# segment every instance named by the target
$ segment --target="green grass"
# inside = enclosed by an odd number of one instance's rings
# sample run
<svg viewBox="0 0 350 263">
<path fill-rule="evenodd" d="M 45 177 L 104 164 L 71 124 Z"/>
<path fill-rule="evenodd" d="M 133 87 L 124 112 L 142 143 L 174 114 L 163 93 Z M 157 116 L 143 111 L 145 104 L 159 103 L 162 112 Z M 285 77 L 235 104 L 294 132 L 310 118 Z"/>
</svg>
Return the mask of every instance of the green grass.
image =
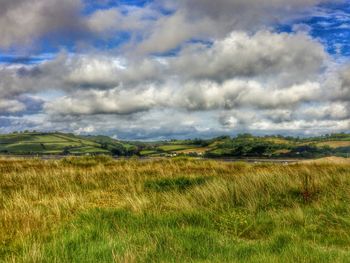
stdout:
<svg viewBox="0 0 350 263">
<path fill-rule="evenodd" d="M 196 148 L 196 146 L 192 145 L 162 145 L 164 146 L 159 146 L 158 149 L 159 149 L 166 152 L 170 152 L 183 150 Z"/>
<path fill-rule="evenodd" d="M 208 178 L 200 177 L 196 178 L 192 178 L 180 177 L 179 178 L 171 179 L 166 179 L 156 180 L 146 181 L 145 184 L 145 189 L 153 190 L 158 192 L 175 190 L 180 191 L 184 191 L 192 187 L 204 184 Z"/>
<path fill-rule="evenodd" d="M 140 152 L 141 156 L 148 156 L 153 154 L 157 154 L 159 152 L 152 150 L 144 150 Z"/>
<path fill-rule="evenodd" d="M 135 144 L 130 144 L 132 143 L 116 140 L 107 136 L 103 136 L 99 135 L 101 136 L 88 136 L 82 137 L 87 139 L 90 141 L 100 144 L 105 144 L 109 146 L 109 147 L 120 146 L 124 147 L 127 150 L 132 150 L 136 148 Z"/>
<path fill-rule="evenodd" d="M 58 161 L 0 159 L 0 262 L 180 262 L 350 262 L 350 164 L 297 164 L 293 165 L 230 163 L 184 159 L 151 161 L 123 160 L 117 161 L 105 156 L 98 157 L 68 158 Z"/>
<path fill-rule="evenodd" d="M 101 148 L 101 145 L 95 142 L 91 141 L 72 135 L 68 134 L 54 133 L 50 134 L 40 133 L 24 133 L 20 134 L 0 135 L 0 152 L 8 153 L 13 154 L 62 154 L 66 148 L 72 153 L 76 154 L 99 153 L 109 153 L 109 151 Z"/>
<path fill-rule="evenodd" d="M 42 249 L 42 253 L 37 262 L 124 262 L 128 261 L 143 262 L 295 262 L 348 262 L 350 255 L 350 251 L 328 248 L 321 245 L 317 245 L 311 240 L 300 238 L 303 234 L 300 228 L 290 227 L 279 229 L 274 219 L 267 214 L 250 215 L 242 213 L 222 214 L 190 212 L 184 213 L 155 215 L 148 213 L 137 215 L 123 210 L 97 209 L 79 215 L 77 219 L 63 227 L 48 239 Z M 240 228 L 245 225 L 245 232 Z M 259 238 L 262 236 L 269 237 L 264 239 Z"/>
<path fill-rule="evenodd" d="M 168 213 L 157 214 L 147 212 L 140 214 L 135 214 L 126 210 L 104 209 L 93 209 L 78 215 L 72 222 L 67 223 L 51 235 L 42 240 L 40 251 L 34 251 L 39 248 L 29 242 L 23 249 L 21 259 L 25 262 L 28 256 L 37 253 L 37 257 L 32 258 L 33 262 L 153 262 L 301 262 L 348 262 L 350 255 L 348 248 L 349 240 L 345 233 L 333 226 L 326 226 L 328 220 L 335 220 L 329 213 L 325 218 L 321 214 L 307 213 L 302 216 L 298 209 L 286 211 L 286 215 L 278 215 L 266 212 L 252 213 L 240 209 L 229 211 L 207 212 L 207 211 Z M 342 235 L 332 240 L 331 236 L 338 232 Z M 317 223 L 321 225 L 316 229 L 320 231 L 317 235 L 314 229 Z M 290 220 L 290 224 L 285 225 L 285 220 Z M 329 230 L 321 229 L 322 224 Z M 348 221 L 345 217 L 339 219 Z"/>
</svg>

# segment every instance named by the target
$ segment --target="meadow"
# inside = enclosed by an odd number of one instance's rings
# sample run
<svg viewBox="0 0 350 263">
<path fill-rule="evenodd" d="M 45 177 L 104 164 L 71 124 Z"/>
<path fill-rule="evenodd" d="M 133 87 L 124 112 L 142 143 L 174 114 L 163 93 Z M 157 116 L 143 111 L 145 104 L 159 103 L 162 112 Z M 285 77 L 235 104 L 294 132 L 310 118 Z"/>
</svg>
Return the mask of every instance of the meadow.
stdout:
<svg viewBox="0 0 350 263">
<path fill-rule="evenodd" d="M 138 159 L 114 160 L 105 156 L 93 157 L 70 157 L 58 160 L 0 158 L 0 262 L 177 262 L 350 262 L 350 163 L 346 161 L 342 163 L 303 163 L 290 165 L 233 163 L 205 160 L 195 160 L 182 158 L 143 161 Z"/>
<path fill-rule="evenodd" d="M 68 134 L 58 133 L 24 133 L 20 134 L 16 133 L 14 134 L 0 134 L 0 152 L 4 153 L 8 153 L 16 155 L 25 154 L 29 155 L 42 154 L 54 155 L 63 154 L 65 150 L 72 154 L 80 154 L 95 153 L 106 154 L 110 153 L 105 149 L 102 149 L 100 144 L 93 141 L 89 140 L 83 138 Z"/>
<path fill-rule="evenodd" d="M 333 156 L 344 157 L 348 157 L 350 153 L 350 134 L 340 133 L 308 138 L 288 137 L 284 137 L 280 135 L 275 135 L 259 137 L 248 134 L 239 134 L 234 137 L 226 136 L 222 136 L 210 139 L 193 139 L 181 140 L 149 141 L 145 142 L 139 141 L 125 141 L 101 135 L 79 135 L 67 133 L 53 132 L 47 132 L 26 131 L 22 132 L 16 132 L 9 134 L 0 134 L 0 154 L 4 155 L 23 156 L 53 156 L 62 155 L 66 156 L 71 155 L 79 156 L 86 155 L 106 155 L 124 157 L 136 156 L 143 157 L 155 157 L 178 156 L 196 157 L 217 158 L 237 158 L 241 159 L 250 158 L 267 158 L 284 159 L 288 158 L 295 159 L 312 159 Z"/>
</svg>

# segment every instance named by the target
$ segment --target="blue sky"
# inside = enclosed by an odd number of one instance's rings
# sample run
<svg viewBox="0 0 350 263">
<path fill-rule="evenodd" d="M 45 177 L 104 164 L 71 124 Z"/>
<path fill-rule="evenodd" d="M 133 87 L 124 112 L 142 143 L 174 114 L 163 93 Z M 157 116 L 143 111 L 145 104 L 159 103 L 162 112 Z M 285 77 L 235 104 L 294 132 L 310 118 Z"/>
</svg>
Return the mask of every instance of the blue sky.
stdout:
<svg viewBox="0 0 350 263">
<path fill-rule="evenodd" d="M 305 17 L 298 19 L 294 19 L 285 23 L 278 23 L 274 26 L 276 31 L 285 32 L 293 32 L 293 27 L 296 25 L 300 26 L 305 25 L 311 36 L 320 40 L 331 55 L 340 55 L 345 57 L 350 56 L 350 1 L 346 0 L 334 3 L 328 2 L 317 6 Z M 76 39 L 57 36 L 53 41 L 49 36 L 38 40 L 35 44 L 34 51 L 32 47 L 29 51 L 22 47 L 18 48 L 11 48 L 6 50 L 2 50 L 0 56 L 0 63 L 14 63 L 33 64 L 38 63 L 49 58 L 53 58 L 53 54 L 60 52 L 63 49 L 70 52 L 77 52 Z M 153 1 L 130 0 L 120 1 L 98 1 L 86 0 L 84 8 L 82 11 L 82 16 L 88 16 L 99 10 L 106 10 L 120 7 L 125 13 L 125 6 L 129 7 L 142 8 Z M 117 48 L 121 45 L 127 43 L 130 39 L 130 34 L 126 31 L 124 32 L 118 32 L 114 34 L 107 39 L 103 38 L 89 36 L 87 40 L 93 47 L 102 50 L 108 50 Z M 173 54 L 173 52 L 166 52 L 165 54 Z M 179 51 L 178 47 L 175 51 Z"/>
<path fill-rule="evenodd" d="M 279 30 L 289 32 L 293 31 L 293 27 L 297 24 L 307 25 L 310 35 L 315 38 L 320 40 L 325 46 L 328 52 L 333 55 L 350 56 L 350 45 L 349 41 L 350 35 L 350 6 L 349 1 L 344 1 L 337 3 L 328 3 L 317 6 L 314 10 L 314 13 L 307 17 L 295 20 L 288 24 L 279 26 Z"/>
<path fill-rule="evenodd" d="M 350 0 L 269 1 L 259 4 L 252 0 L 217 0 L 214 5 L 211 0 L 152 1 L 72 0 L 54 1 L 11 0 L 0 3 L 0 32 L 3 37 L 0 42 L 0 132 L 4 133 L 16 130 L 33 129 L 46 131 L 55 130 L 79 133 L 105 134 L 125 139 L 158 139 L 196 137 L 206 137 L 243 132 L 262 134 L 282 133 L 286 134 L 309 135 L 350 130 L 350 66 Z"/>
</svg>

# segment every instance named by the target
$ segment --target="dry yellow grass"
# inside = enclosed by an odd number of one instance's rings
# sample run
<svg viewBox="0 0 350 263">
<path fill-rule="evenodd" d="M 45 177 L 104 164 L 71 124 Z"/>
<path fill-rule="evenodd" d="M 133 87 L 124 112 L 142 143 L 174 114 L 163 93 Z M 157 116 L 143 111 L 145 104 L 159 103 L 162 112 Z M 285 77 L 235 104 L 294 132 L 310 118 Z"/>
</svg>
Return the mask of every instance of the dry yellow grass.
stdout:
<svg viewBox="0 0 350 263">
<path fill-rule="evenodd" d="M 123 160 L 115 161 L 106 157 L 95 158 L 70 158 L 63 160 L 50 160 L 0 159 L 0 257 L 3 252 L 8 261 L 17 262 L 29 257 L 34 262 L 39 261 L 34 259 L 43 256 L 42 246 L 45 242 L 43 237 L 50 236 L 62 226 L 81 214 L 92 209 L 123 209 L 137 215 L 148 213 L 160 216 L 164 214 L 172 213 L 180 215 L 184 213 L 211 213 L 218 216 L 218 228 L 239 238 L 247 239 L 268 238 L 265 234 L 253 229 L 261 227 L 253 216 L 266 211 L 268 218 L 272 218 L 281 225 L 298 224 L 305 222 L 306 210 L 301 208 L 306 202 L 313 211 L 321 211 L 325 203 L 335 206 L 344 200 L 350 200 L 350 166 L 349 162 L 325 163 L 312 163 L 289 165 L 231 163 L 196 160 L 161 160 L 151 161 Z M 12 254 L 11 249 L 24 246 L 29 242 L 30 246 L 22 259 L 18 261 L 18 254 Z M 125 258 L 143 257 L 133 250 Z M 238 224 L 239 228 L 228 228 L 231 223 Z M 185 191 L 177 190 L 189 186 Z M 201 179 L 198 181 L 185 181 L 190 180 Z M 168 182 L 176 182 L 173 186 Z M 116 253 L 115 258 L 121 257 Z M 145 248 L 145 252 L 152 248 Z M 181 188 L 170 188 L 174 186 Z"/>
<path fill-rule="evenodd" d="M 319 147 L 326 146 L 332 147 L 330 148 L 346 147 L 350 147 L 350 141 L 326 141 L 328 142 L 323 142 L 315 144 Z"/>
<path fill-rule="evenodd" d="M 277 144 L 283 144 L 287 145 L 291 144 L 291 141 L 287 140 L 288 139 L 276 138 L 269 138 L 265 139 L 265 141 L 270 142 Z"/>
<path fill-rule="evenodd" d="M 334 157 L 327 157 L 323 158 L 317 159 L 303 161 L 300 163 L 321 164 L 350 164 L 350 158 Z"/>
<path fill-rule="evenodd" d="M 196 153 L 201 154 L 202 152 L 202 154 L 209 150 L 211 148 L 207 147 L 198 147 L 200 148 L 195 148 L 183 150 L 177 151 L 175 152 L 180 154 L 183 153 L 183 154 Z"/>
</svg>

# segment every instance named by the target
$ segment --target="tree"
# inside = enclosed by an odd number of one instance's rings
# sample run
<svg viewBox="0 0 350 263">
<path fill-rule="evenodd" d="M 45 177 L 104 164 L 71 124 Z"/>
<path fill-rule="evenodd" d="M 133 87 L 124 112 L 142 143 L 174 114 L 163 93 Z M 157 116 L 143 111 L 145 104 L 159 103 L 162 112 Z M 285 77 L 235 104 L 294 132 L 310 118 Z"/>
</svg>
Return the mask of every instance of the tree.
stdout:
<svg viewBox="0 0 350 263">
<path fill-rule="evenodd" d="M 63 155 L 69 155 L 70 154 L 69 147 L 64 147 L 63 151 Z"/>
</svg>

